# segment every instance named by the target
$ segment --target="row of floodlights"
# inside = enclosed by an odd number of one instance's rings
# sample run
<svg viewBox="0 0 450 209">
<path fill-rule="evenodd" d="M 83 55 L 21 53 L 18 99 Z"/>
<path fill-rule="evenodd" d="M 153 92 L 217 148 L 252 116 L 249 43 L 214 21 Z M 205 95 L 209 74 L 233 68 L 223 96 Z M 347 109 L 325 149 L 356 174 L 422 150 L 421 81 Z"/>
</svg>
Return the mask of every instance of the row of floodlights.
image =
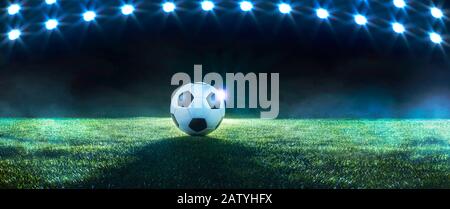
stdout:
<svg viewBox="0 0 450 209">
<path fill-rule="evenodd" d="M 201 1 L 201 8 L 205 11 L 212 11 L 215 6 L 214 2 L 209 0 Z M 18 14 L 21 9 L 20 4 L 16 3 L 10 5 L 7 10 L 9 15 L 13 15 Z M 239 4 L 241 11 L 251 11 L 253 8 L 253 3 L 250 1 L 241 1 Z M 280 12 L 286 14 L 292 12 L 292 7 L 287 3 L 281 3 L 277 6 Z M 433 17 L 439 19 L 444 17 L 444 14 L 442 10 L 436 7 L 432 7 L 434 8 L 430 8 L 430 12 Z M 175 3 L 171 2 L 166 2 L 162 4 L 163 11 L 167 12 L 171 12 L 175 11 L 176 7 Z M 126 4 L 121 9 L 123 14 L 126 15 L 133 13 L 135 7 L 130 4 Z M 405 0 L 393 0 L 393 5 L 400 9 L 407 7 L 407 4 Z M 322 18 L 327 18 L 329 15 L 327 11 L 322 10 L 317 12 L 317 15 Z M 46 5 L 53 5 L 57 3 L 57 0 L 45 0 Z"/>
<path fill-rule="evenodd" d="M 254 7 L 251 1 L 244 0 L 239 3 L 240 9 L 245 12 L 249 12 L 253 10 Z M 132 15 L 136 7 L 131 4 L 125 4 L 120 8 L 122 15 Z M 355 14 L 353 17 L 356 24 L 363 26 L 369 23 L 367 17 L 361 14 Z M 82 15 L 83 20 L 87 22 L 94 21 L 97 15 L 95 11 L 90 10 L 84 12 Z M 213 11 L 215 6 L 214 2 L 210 0 L 205 0 L 200 3 L 202 10 L 207 11 Z M 330 16 L 330 12 L 324 8 L 317 8 L 315 11 L 317 17 L 321 19 L 328 19 Z M 402 34 L 406 32 L 406 29 L 404 25 L 398 22 L 392 22 L 392 29 L 395 33 Z M 162 10 L 167 13 L 175 12 L 176 8 L 176 4 L 172 2 L 166 2 L 162 4 Z M 278 8 L 279 12 L 283 14 L 289 14 L 292 10 L 292 6 L 287 3 L 279 3 Z M 53 30 L 57 28 L 59 23 L 57 19 L 50 19 L 45 22 L 45 26 L 47 30 Z M 7 9 L 9 15 L 15 15 L 20 12 L 21 8 L 20 4 L 11 4 Z M 435 32 L 431 32 L 429 35 L 430 40 L 434 43 L 439 44 L 443 42 L 441 35 Z M 444 17 L 442 10 L 436 7 L 430 9 L 431 14 L 435 19 L 440 19 Z M 15 40 L 21 37 L 21 31 L 18 29 L 12 29 L 8 34 L 8 38 L 11 40 Z M 403 0 L 393 0 L 393 5 L 396 7 L 401 9 L 407 6 L 406 2 Z M 57 3 L 57 0 L 45 0 L 46 4 L 51 5 Z"/>
</svg>

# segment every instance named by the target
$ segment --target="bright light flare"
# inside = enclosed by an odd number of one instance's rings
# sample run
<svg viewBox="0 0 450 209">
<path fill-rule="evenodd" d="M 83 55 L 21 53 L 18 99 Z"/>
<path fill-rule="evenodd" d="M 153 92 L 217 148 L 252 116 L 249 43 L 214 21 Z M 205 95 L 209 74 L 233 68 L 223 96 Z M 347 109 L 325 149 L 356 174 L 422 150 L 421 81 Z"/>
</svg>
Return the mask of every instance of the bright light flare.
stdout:
<svg viewBox="0 0 450 209">
<path fill-rule="evenodd" d="M 53 30 L 57 28 L 59 24 L 58 20 L 54 19 L 50 19 L 45 22 L 45 26 L 47 30 Z"/>
<path fill-rule="evenodd" d="M 432 42 L 436 44 L 438 44 L 442 43 L 443 40 L 440 34 L 433 32 L 429 34 L 429 37 Z"/>
<path fill-rule="evenodd" d="M 253 8 L 253 4 L 249 1 L 242 1 L 241 3 L 240 1 L 240 6 L 241 10 L 247 12 L 247 11 L 251 11 Z"/>
<path fill-rule="evenodd" d="M 435 18 L 439 19 L 444 17 L 443 11 L 441 9 L 434 7 L 430 9 L 431 15 Z"/>
<path fill-rule="evenodd" d="M 354 16 L 354 21 L 355 19 L 356 24 L 361 25 L 366 25 L 368 22 L 367 18 L 364 16 L 359 14 Z"/>
<path fill-rule="evenodd" d="M 96 13 L 93 11 L 85 11 L 87 12 L 83 13 L 83 17 L 84 21 L 89 22 L 95 20 L 96 16 Z"/>
<path fill-rule="evenodd" d="M 211 11 L 213 10 L 215 6 L 213 2 L 211 1 L 206 1 L 208 0 L 204 1 L 201 3 L 201 8 L 205 11 Z"/>
<path fill-rule="evenodd" d="M 123 5 L 121 8 L 121 11 L 123 15 L 129 15 L 133 14 L 134 10 L 135 12 L 135 8 L 134 6 L 130 4 L 125 4 L 127 5 Z"/>
<path fill-rule="evenodd" d="M 406 3 L 405 0 L 393 0 L 393 2 L 394 6 L 398 8 L 402 8 L 406 7 Z"/>
<path fill-rule="evenodd" d="M 15 15 L 19 13 L 21 9 L 21 6 L 18 4 L 13 4 L 11 5 L 7 8 L 7 10 L 9 15 Z"/>
<path fill-rule="evenodd" d="M 20 38 L 21 34 L 21 31 L 18 29 L 15 29 L 11 30 L 8 34 L 8 39 L 12 41 L 16 40 L 16 39 Z"/>
<path fill-rule="evenodd" d="M 321 19 L 326 19 L 328 18 L 330 14 L 329 13 L 326 9 L 320 8 L 316 10 L 316 14 L 318 18 L 319 17 Z"/>
<path fill-rule="evenodd" d="M 223 89 L 219 89 L 217 92 L 217 98 L 221 101 L 225 101 L 227 98 L 227 94 L 225 90 Z"/>
<path fill-rule="evenodd" d="M 291 12 L 292 11 L 292 7 L 288 4 L 286 3 L 282 3 L 278 5 L 278 7 L 279 11 L 283 14 L 287 14 Z"/>
<path fill-rule="evenodd" d="M 406 30 L 403 24 L 396 22 L 394 23 L 392 23 L 392 28 L 394 32 L 401 34 L 405 32 Z"/>
<path fill-rule="evenodd" d="M 47 5 L 51 5 L 56 3 L 58 1 L 56 0 L 45 0 L 45 2 Z"/>
<path fill-rule="evenodd" d="M 162 7 L 163 11 L 167 13 L 169 13 L 175 11 L 176 7 L 176 5 L 172 2 L 167 2 L 163 4 Z"/>
</svg>

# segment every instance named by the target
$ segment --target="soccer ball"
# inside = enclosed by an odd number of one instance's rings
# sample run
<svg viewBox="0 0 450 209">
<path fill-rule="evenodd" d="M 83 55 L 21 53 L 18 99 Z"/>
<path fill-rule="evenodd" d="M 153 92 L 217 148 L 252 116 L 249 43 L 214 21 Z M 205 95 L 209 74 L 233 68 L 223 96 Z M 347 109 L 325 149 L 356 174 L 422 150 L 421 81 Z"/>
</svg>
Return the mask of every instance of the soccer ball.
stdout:
<svg viewBox="0 0 450 209">
<path fill-rule="evenodd" d="M 202 82 L 197 82 L 180 86 L 172 96 L 170 110 L 173 121 L 178 128 L 189 135 L 206 135 L 217 129 L 222 121 L 225 114 L 225 106 L 223 93 L 210 85 Z"/>
</svg>

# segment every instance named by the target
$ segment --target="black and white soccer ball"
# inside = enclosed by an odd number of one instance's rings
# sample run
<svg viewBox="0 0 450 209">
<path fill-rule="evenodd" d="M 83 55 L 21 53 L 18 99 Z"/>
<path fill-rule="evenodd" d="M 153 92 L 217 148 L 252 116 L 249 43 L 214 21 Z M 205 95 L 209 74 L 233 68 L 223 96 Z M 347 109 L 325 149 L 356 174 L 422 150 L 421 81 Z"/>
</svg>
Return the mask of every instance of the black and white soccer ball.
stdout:
<svg viewBox="0 0 450 209">
<path fill-rule="evenodd" d="M 218 128 L 224 117 L 225 113 L 225 105 L 223 92 L 218 90 L 211 85 L 201 82 L 196 82 L 181 86 L 172 96 L 170 110 L 173 121 L 178 128 L 189 135 L 206 135 Z"/>
</svg>

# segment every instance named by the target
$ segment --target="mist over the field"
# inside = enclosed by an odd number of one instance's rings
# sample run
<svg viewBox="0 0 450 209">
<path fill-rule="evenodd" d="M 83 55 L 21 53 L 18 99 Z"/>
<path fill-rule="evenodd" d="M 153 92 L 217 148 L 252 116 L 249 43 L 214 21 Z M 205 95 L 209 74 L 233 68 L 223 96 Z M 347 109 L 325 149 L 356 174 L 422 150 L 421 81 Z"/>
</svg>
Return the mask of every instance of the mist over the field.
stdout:
<svg viewBox="0 0 450 209">
<path fill-rule="evenodd" d="M 125 52 L 111 48 L 97 49 L 91 53 L 91 48 L 80 49 L 81 53 L 72 54 L 54 53 L 52 58 L 46 55 L 30 56 L 15 58 L 16 62 L 5 62 L 1 65 L 0 78 L 0 115 L 6 117 L 117 117 L 152 116 L 167 116 L 171 92 L 176 88 L 170 85 L 171 76 L 177 72 L 185 72 L 193 75 L 193 64 L 203 64 L 203 73 L 218 72 L 222 74 L 229 72 L 255 72 L 280 73 L 280 117 L 319 118 L 450 118 L 450 70 L 449 63 L 404 56 L 373 55 L 369 56 L 330 55 L 323 57 L 321 53 L 299 53 L 295 47 L 282 46 L 270 48 L 266 50 L 257 50 L 253 43 L 235 44 L 225 48 L 221 44 L 193 47 L 189 44 L 167 44 L 151 42 L 137 42 L 127 46 L 133 49 Z M 229 116 L 257 116 L 258 110 L 227 109 Z"/>
</svg>

